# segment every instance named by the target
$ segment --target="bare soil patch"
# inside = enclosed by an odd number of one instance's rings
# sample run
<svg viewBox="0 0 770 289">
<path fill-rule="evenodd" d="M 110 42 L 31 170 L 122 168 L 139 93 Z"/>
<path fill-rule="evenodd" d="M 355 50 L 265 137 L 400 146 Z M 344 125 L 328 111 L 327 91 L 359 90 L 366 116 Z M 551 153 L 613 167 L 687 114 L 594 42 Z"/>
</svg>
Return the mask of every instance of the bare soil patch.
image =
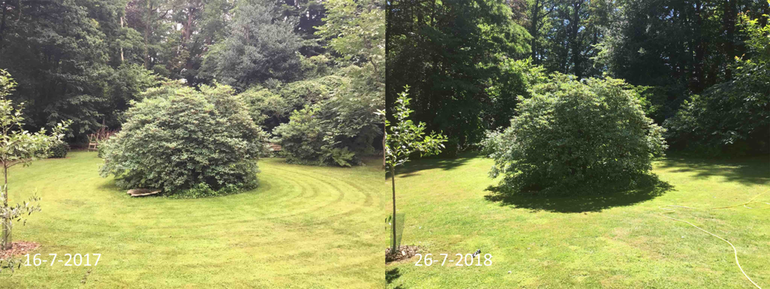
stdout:
<svg viewBox="0 0 770 289">
<path fill-rule="evenodd" d="M 16 242 L 12 242 L 12 247 L 8 250 L 0 250 L 0 260 L 10 258 L 16 256 L 24 255 L 36 249 L 40 246 L 38 243 L 32 242 L 18 241 Z"/>
<path fill-rule="evenodd" d="M 414 256 L 418 253 L 420 247 L 409 245 L 405 246 L 400 246 L 396 252 L 391 252 L 391 248 L 386 248 L 386 264 L 392 262 L 406 260 Z"/>
</svg>

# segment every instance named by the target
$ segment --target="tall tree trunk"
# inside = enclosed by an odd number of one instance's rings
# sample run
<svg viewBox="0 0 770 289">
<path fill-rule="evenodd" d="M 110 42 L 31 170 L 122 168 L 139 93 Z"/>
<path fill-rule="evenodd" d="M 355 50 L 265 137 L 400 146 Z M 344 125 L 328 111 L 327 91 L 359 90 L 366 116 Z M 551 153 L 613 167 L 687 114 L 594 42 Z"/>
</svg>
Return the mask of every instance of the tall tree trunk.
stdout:
<svg viewBox="0 0 770 289">
<path fill-rule="evenodd" d="M 387 165 L 386 160 L 386 138 L 387 136 L 385 132 L 383 135 L 382 141 L 383 149 L 383 165 L 384 169 Z M 383 124 L 383 131 L 385 131 L 387 129 Z"/>
<path fill-rule="evenodd" d="M 184 61 L 184 65 L 180 65 L 180 74 L 182 71 L 182 69 L 186 69 L 190 70 L 193 68 L 193 64 L 191 60 L 193 57 L 190 42 L 192 36 L 194 15 L 196 11 L 196 9 L 191 2 L 187 10 L 187 20 L 184 26 L 183 38 L 181 42 L 181 50 L 187 50 L 188 52 L 187 57 L 180 61 Z"/>
<path fill-rule="evenodd" d="M 732 80 L 732 72 L 729 66 L 735 57 L 735 47 L 734 43 L 735 37 L 735 26 L 737 17 L 736 12 L 736 0 L 724 0 L 724 5 L 723 28 L 726 34 L 725 50 L 726 70 L 725 69 L 726 80 Z"/>
<path fill-rule="evenodd" d="M 395 176 L 395 167 L 391 165 L 392 192 L 393 209 L 392 216 L 392 241 L 391 254 L 395 254 L 398 248 L 396 247 L 397 243 L 396 238 L 397 237 L 396 230 L 396 211 Z"/>
<path fill-rule="evenodd" d="M 124 52 L 122 44 L 120 47 L 120 52 L 121 64 L 125 63 L 124 62 Z M 120 16 L 120 21 L 121 29 L 124 28 L 124 16 Z"/>
<path fill-rule="evenodd" d="M 3 35 L 6 23 L 7 5 L 8 0 L 3 0 L 2 13 L 2 18 L 0 21 L 0 47 L 2 47 Z"/>
<path fill-rule="evenodd" d="M 144 33 L 144 65 L 145 69 L 149 69 L 149 54 L 148 43 L 149 33 L 149 29 L 150 28 L 146 27 Z"/>
<path fill-rule="evenodd" d="M 147 15 L 145 15 L 144 32 L 144 63 L 145 69 L 149 69 L 149 47 L 148 49 L 149 41 L 149 35 L 151 28 L 151 21 L 152 17 L 150 17 L 150 13 L 152 12 L 150 0 L 146 0 L 146 6 L 147 10 L 146 11 Z"/>
<path fill-rule="evenodd" d="M 703 7 L 702 3 L 697 3 L 695 6 L 695 26 L 696 28 L 694 41 L 695 45 L 693 69 L 693 78 L 691 81 L 690 86 L 693 92 L 698 93 L 702 92 L 702 90 L 704 83 L 704 61 L 706 58 L 706 44 L 703 37 L 702 27 L 703 23 Z"/>
<path fill-rule="evenodd" d="M 531 45 L 531 51 L 532 49 L 531 57 L 535 65 L 539 64 L 539 59 L 537 58 L 538 48 L 537 49 L 538 34 L 537 36 L 538 31 L 540 4 L 540 0 L 535 0 L 534 4 L 532 8 L 532 16 L 530 22 L 530 35 L 532 36 Z"/>
<path fill-rule="evenodd" d="M 570 25 L 572 26 L 572 32 L 570 36 L 571 47 L 573 67 L 573 73 L 578 79 L 582 79 L 582 71 L 580 68 L 581 61 L 580 58 L 580 45 L 578 42 L 578 36 L 580 25 L 580 18 L 579 11 L 581 8 L 581 2 L 584 0 L 577 0 L 573 5 L 573 13 Z"/>
</svg>

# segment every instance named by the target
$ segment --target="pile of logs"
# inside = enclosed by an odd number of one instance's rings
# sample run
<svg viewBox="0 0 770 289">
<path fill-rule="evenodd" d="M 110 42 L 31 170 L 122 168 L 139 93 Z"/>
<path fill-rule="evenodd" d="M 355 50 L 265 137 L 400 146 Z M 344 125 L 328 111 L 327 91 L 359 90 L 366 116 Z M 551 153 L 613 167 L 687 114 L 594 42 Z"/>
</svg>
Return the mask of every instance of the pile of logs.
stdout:
<svg viewBox="0 0 770 289">
<path fill-rule="evenodd" d="M 127 191 L 127 194 L 131 195 L 133 197 L 140 197 L 149 196 L 153 195 L 160 194 L 160 190 L 140 189 L 132 189 Z"/>
</svg>

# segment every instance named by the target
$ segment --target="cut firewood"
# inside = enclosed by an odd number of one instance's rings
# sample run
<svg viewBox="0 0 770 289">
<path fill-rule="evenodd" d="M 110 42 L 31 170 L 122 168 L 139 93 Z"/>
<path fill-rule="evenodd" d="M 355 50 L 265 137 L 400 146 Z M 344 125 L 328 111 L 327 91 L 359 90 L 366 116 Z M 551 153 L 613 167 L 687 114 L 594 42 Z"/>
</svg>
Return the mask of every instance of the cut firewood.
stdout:
<svg viewBox="0 0 770 289">
<path fill-rule="evenodd" d="M 158 194 L 162 191 L 158 190 L 142 189 L 141 189 L 132 189 L 127 191 L 127 194 L 131 195 L 133 197 L 140 197 L 154 195 Z"/>
</svg>

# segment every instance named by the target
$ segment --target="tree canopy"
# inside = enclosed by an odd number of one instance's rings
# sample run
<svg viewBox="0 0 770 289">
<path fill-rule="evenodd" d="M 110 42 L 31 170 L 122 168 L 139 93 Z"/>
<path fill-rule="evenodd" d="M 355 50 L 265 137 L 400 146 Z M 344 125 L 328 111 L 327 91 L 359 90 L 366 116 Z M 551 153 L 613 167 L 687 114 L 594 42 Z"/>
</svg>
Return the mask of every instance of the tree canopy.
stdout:
<svg viewBox="0 0 770 289">
<path fill-rule="evenodd" d="M 752 87 L 761 92 L 759 75 L 747 73 L 750 61 L 757 63 L 763 56 L 763 50 L 754 48 L 758 38 L 753 36 L 767 26 L 770 3 L 765 0 L 544 0 L 480 1 L 388 1 L 387 104 L 392 105 L 400 88 L 407 83 L 412 87 L 414 116 L 433 130 L 443 130 L 449 136 L 446 153 L 473 147 L 483 138 L 484 132 L 508 126 L 520 102 L 518 96 L 530 99 L 532 87 L 544 81 L 544 76 L 554 73 L 570 74 L 579 79 L 608 76 L 624 80 L 637 91 L 646 115 L 660 124 L 692 106 L 696 99 L 712 94 L 712 106 L 728 105 L 730 97 L 725 87 Z M 716 130 L 748 136 L 746 131 L 712 127 L 696 132 L 704 137 Z M 765 109 L 757 105 L 752 109 L 734 110 L 733 119 L 748 119 L 755 109 Z M 753 19 L 756 30 L 743 29 L 744 18 Z M 761 134 L 749 138 L 767 138 L 767 131 L 751 129 Z M 739 95 L 752 95 L 731 90 Z M 680 120 L 679 128 L 686 128 Z"/>
<path fill-rule="evenodd" d="M 448 136 L 447 152 L 456 152 L 458 147 L 479 141 L 483 136 L 483 131 L 489 127 L 484 117 L 485 109 L 491 100 L 487 91 L 489 80 L 499 76 L 502 70 L 496 65 L 507 58 L 521 58 L 529 53 L 529 36 L 524 27 L 514 21 L 512 8 L 503 1 L 492 0 L 462 1 L 453 0 L 440 2 L 418 1 L 389 1 L 387 17 L 388 24 L 387 80 L 388 86 L 386 96 L 387 106 L 391 106 L 405 85 L 409 85 L 413 99 L 412 106 L 415 120 L 425 122 L 430 130 L 444 131 Z"/>
</svg>

